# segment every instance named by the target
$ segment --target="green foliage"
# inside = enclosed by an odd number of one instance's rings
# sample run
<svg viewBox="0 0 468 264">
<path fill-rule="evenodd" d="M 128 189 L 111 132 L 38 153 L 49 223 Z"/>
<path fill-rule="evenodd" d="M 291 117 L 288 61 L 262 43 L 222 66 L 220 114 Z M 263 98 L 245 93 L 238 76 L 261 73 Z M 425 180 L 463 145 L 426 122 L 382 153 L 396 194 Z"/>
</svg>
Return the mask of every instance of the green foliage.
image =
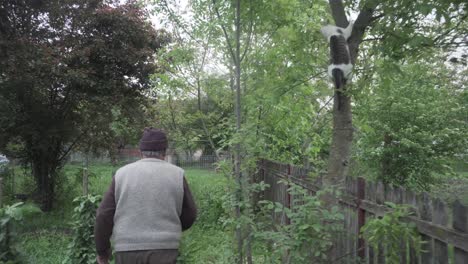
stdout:
<svg viewBox="0 0 468 264">
<path fill-rule="evenodd" d="M 188 150 L 208 144 L 209 137 L 214 141 L 215 148 L 224 149 L 240 141 L 249 155 L 266 157 L 278 160 L 299 163 L 306 158 L 318 162 L 324 158 L 323 149 L 327 147 L 329 141 L 321 137 L 329 134 L 327 108 L 318 116 L 324 96 L 330 95 L 331 91 L 327 86 L 327 82 L 321 81 L 325 69 L 326 57 L 317 54 L 326 53 L 319 31 L 321 20 L 319 14 L 326 12 L 326 2 L 318 2 L 311 5 L 304 1 L 258 1 L 241 5 L 242 34 L 241 39 L 241 52 L 246 52 L 242 62 L 242 102 L 243 130 L 234 134 L 233 66 L 229 60 L 230 54 L 221 27 L 225 27 L 232 37 L 234 5 L 232 1 L 215 1 L 198 0 L 189 2 L 187 6 L 178 5 L 176 1 L 163 1 L 155 4 L 158 15 L 162 13 L 164 22 L 172 24 L 176 35 L 181 37 L 178 43 L 163 52 L 163 56 L 168 57 L 168 66 L 171 70 L 158 76 L 156 89 L 162 99 L 158 109 L 158 121 L 175 135 L 178 146 L 185 146 Z M 195 95 L 200 99 L 202 116 L 197 115 L 197 102 Z M 193 13 L 193 20 L 187 21 L 182 12 Z M 220 12 L 220 18 L 216 15 L 215 8 Z M 201 120 L 207 125 L 205 130 Z M 233 43 L 233 37 L 228 42 Z"/>
<path fill-rule="evenodd" d="M 96 215 L 96 211 L 102 198 L 100 195 L 89 195 L 75 198 L 73 202 L 74 202 L 76 206 L 74 210 L 72 227 L 73 231 L 73 237 L 68 247 L 68 253 L 67 258 L 64 263 L 94 264 L 96 260 L 95 246 L 94 241 L 94 227 Z"/>
<path fill-rule="evenodd" d="M 386 263 L 392 264 L 396 264 L 400 263 L 402 244 L 406 249 L 409 245 L 419 255 L 421 251 L 421 247 L 423 243 L 414 223 L 405 222 L 405 219 L 412 214 L 409 206 L 403 205 L 398 205 L 388 202 L 385 204 L 393 210 L 387 213 L 382 217 L 372 219 L 363 226 L 361 230 L 362 235 L 369 245 L 375 248 L 384 247 L 386 254 Z"/>
<path fill-rule="evenodd" d="M 197 225 L 208 228 L 211 227 L 215 227 L 219 226 L 221 218 L 226 215 L 225 207 L 223 209 L 223 197 L 225 194 L 225 186 L 216 186 L 212 186 L 204 188 L 200 190 L 199 189 L 195 195 L 198 209 Z"/>
<path fill-rule="evenodd" d="M 21 202 L 0 209 L 0 263 L 10 264 L 21 263 L 20 259 L 20 255 L 17 249 L 16 250 L 17 244 L 16 237 L 17 235 L 14 230 L 14 225 L 20 223 L 26 216 L 34 214 L 40 212 L 39 208 L 35 206 L 28 204 L 25 205 Z"/>
<path fill-rule="evenodd" d="M 198 208 L 198 217 L 192 228 L 183 233 L 180 250 L 180 255 L 178 259 L 178 263 L 228 263 L 232 263 L 233 250 L 232 249 L 232 232 L 222 226 L 222 221 L 227 218 L 231 208 L 223 208 L 224 198 L 226 191 L 226 187 L 229 182 L 220 174 L 205 170 L 190 169 L 186 171 L 187 179 Z"/>
<path fill-rule="evenodd" d="M 329 210 L 324 207 L 319 197 L 322 193 L 312 195 L 303 187 L 287 181 L 280 181 L 280 183 L 290 186 L 287 191 L 291 198 L 291 206 L 266 200 L 261 200 L 254 204 L 249 200 L 237 202 L 232 191 L 226 196 L 225 207 L 232 208 L 239 203 L 243 213 L 240 218 L 228 218 L 224 220 L 224 225 L 229 229 L 242 228 L 245 234 L 244 243 L 252 245 L 258 261 L 264 263 L 323 263 L 327 260 L 326 253 L 332 245 L 332 237 L 341 231 L 343 216 L 335 206 Z M 270 188 L 268 184 L 261 183 L 249 185 L 250 195 Z"/>
<path fill-rule="evenodd" d="M 183 237 L 180 248 L 180 254 L 176 263 L 185 264 L 205 263 L 220 264 L 228 264 L 233 263 L 233 258 L 234 252 L 232 246 L 232 232 L 223 228 L 219 225 L 202 226 L 198 221 L 191 229 L 183 233 Z"/>
<path fill-rule="evenodd" d="M 75 0 L 63 2 L 29 2 L 5 1 L 0 6 L 0 11 L 5 17 L 5 23 L 1 24 L 0 37 L 3 41 L 0 46 L 0 151 L 22 159 L 26 163 L 32 163 L 32 171 L 37 183 L 43 210 L 51 210 L 55 192 L 56 170 L 62 166 L 70 150 L 81 145 L 92 150 L 106 148 L 113 145 L 117 136 L 126 137 L 130 132 L 111 128 L 116 122 L 120 122 L 131 127 L 140 122 L 148 99 L 144 93 L 150 87 L 150 76 L 156 69 L 154 53 L 167 42 L 167 35 L 161 31 L 157 32 L 146 19 L 145 13 L 140 6 L 133 1 L 121 4 L 98 0 Z M 17 20 L 18 16 L 26 19 Z"/>
<path fill-rule="evenodd" d="M 269 251 L 269 256 L 264 257 L 273 263 L 321 263 L 326 262 L 327 258 L 326 253 L 332 245 L 332 236 L 344 231 L 339 228 L 342 226 L 343 216 L 335 206 L 329 210 L 324 207 L 320 199 L 321 192 L 315 195 L 311 195 L 307 190 L 300 186 L 286 181 L 281 181 L 282 184 L 289 184 L 288 193 L 291 197 L 291 204 L 290 208 L 281 204 L 268 201 L 262 201 L 262 217 L 271 217 L 271 215 L 281 215 L 289 219 L 289 224 L 279 223 L 269 226 L 268 222 L 263 223 L 264 227 L 254 232 L 254 236 L 268 245 Z M 270 222 L 272 219 L 265 218 Z"/>
<path fill-rule="evenodd" d="M 360 129 L 356 151 L 356 155 L 359 161 L 373 170 L 377 176 L 385 182 L 397 185 L 402 185 L 415 189 L 429 189 L 432 184 L 436 183 L 436 173 L 442 175 L 451 173 L 451 162 L 459 156 L 465 155 L 468 135 L 465 118 L 468 110 L 462 99 L 466 91 L 458 88 L 457 79 L 452 77 L 453 73 L 442 64 L 428 63 L 417 61 L 400 66 L 387 61 L 382 61 L 377 66 L 372 88 L 368 91 L 373 93 L 373 97 L 359 98 L 356 113 Z"/>
<path fill-rule="evenodd" d="M 2 178 L 2 186 L 0 186 L 1 189 L 2 187 L 3 197 L 0 197 L 2 199 L 3 203 L 8 203 L 8 201 L 12 198 L 13 194 L 13 190 L 14 176 L 15 178 L 14 172 L 14 168 L 12 165 L 6 164 L 0 164 L 0 178 Z"/>
<path fill-rule="evenodd" d="M 21 250 L 25 263 L 56 264 L 61 264 L 67 255 L 66 245 L 70 244 L 70 236 L 66 233 L 47 230 L 43 230 L 32 233 L 21 234 Z"/>
</svg>

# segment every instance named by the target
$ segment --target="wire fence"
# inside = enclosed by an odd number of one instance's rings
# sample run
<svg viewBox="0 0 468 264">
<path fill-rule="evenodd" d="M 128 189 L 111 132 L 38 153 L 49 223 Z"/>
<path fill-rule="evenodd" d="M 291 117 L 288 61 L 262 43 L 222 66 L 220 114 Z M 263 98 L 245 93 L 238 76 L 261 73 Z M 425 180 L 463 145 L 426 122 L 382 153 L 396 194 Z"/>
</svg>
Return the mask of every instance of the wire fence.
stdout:
<svg viewBox="0 0 468 264">
<path fill-rule="evenodd" d="M 72 153 L 63 168 L 57 176 L 58 183 L 55 194 L 58 200 L 53 207 L 61 209 L 39 214 L 25 219 L 24 223 L 16 228 L 17 232 L 23 234 L 34 234 L 43 230 L 49 232 L 56 232 L 66 235 L 70 234 L 73 209 L 76 205 L 72 202 L 75 197 L 88 194 L 99 195 L 103 195 L 110 185 L 112 177 L 119 168 L 125 165 L 141 159 L 139 152 L 134 150 L 127 150 L 120 153 L 117 157 L 111 158 L 107 155 L 102 155 L 98 156 L 90 154 L 86 155 L 82 153 Z M 29 202 L 35 201 L 36 192 L 34 179 L 29 166 L 22 166 L 12 161 L 8 167 L 0 172 L 0 206 L 10 205 L 20 201 Z M 202 155 L 198 157 L 185 155 L 170 155 L 166 157 L 168 162 L 185 169 L 196 169 L 211 170 L 215 168 L 217 160 L 216 156 L 212 155 Z"/>
<path fill-rule="evenodd" d="M 61 195 L 64 192 L 69 192 L 77 195 L 91 193 L 101 193 L 109 184 L 113 175 L 120 167 L 141 159 L 140 154 L 138 150 L 129 149 L 119 152 L 116 156 L 111 158 L 109 155 L 100 155 L 86 154 L 78 152 L 71 154 L 64 167 L 57 176 L 57 180 L 60 186 L 57 189 L 57 193 Z M 8 166 L 4 166 L 0 172 L 0 206 L 19 201 L 26 201 L 34 198 L 35 186 L 35 182 L 29 166 L 22 166 L 13 161 Z M 216 164 L 218 160 L 215 155 L 203 155 L 199 156 L 183 155 L 168 155 L 165 160 L 184 169 L 206 169 L 211 170 L 216 168 Z M 81 191 L 72 193 L 71 189 Z"/>
</svg>

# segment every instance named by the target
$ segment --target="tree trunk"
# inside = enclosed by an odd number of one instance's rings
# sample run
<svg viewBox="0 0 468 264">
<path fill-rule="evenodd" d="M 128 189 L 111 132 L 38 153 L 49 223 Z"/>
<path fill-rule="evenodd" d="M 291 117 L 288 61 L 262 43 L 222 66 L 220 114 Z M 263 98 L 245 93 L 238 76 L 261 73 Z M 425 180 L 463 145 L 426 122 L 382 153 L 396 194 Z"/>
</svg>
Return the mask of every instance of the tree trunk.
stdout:
<svg viewBox="0 0 468 264">
<path fill-rule="evenodd" d="M 353 137 L 352 113 L 351 106 L 351 96 L 348 90 L 349 86 L 343 83 L 340 85 L 342 91 L 335 91 L 334 96 L 332 141 L 328 165 L 328 171 L 327 175 L 323 180 L 323 184 L 339 188 L 344 179 L 348 175 Z M 348 43 L 352 65 L 354 65 L 358 54 L 359 46 L 362 41 L 366 27 L 372 22 L 372 16 L 376 3 L 370 3 L 363 7 L 358 16 L 354 24 L 351 37 L 348 39 Z M 329 3 L 335 23 L 338 27 L 346 28 L 349 24 L 342 0 L 329 0 Z M 322 198 L 326 206 L 330 208 L 338 202 L 332 193 L 326 193 Z M 336 258 L 336 249 L 333 245 L 329 250 L 327 254 L 330 261 Z"/>
<path fill-rule="evenodd" d="M 324 184 L 335 185 L 340 183 L 348 173 L 349 169 L 349 166 L 353 136 L 352 116 L 351 107 L 351 98 L 344 93 L 335 91 L 334 105 L 333 110 L 333 127 L 332 142 L 330 152 L 328 167 L 328 175 L 324 180 Z"/>
<path fill-rule="evenodd" d="M 348 174 L 353 136 L 352 113 L 351 106 L 351 96 L 348 91 L 349 85 L 342 84 L 342 91 L 335 91 L 334 105 L 333 110 L 333 126 L 332 141 L 328 165 L 328 173 L 324 180 L 324 184 L 338 185 L 344 178 Z M 351 37 L 348 40 L 351 61 L 354 65 L 358 54 L 359 46 L 362 41 L 366 28 L 372 23 L 372 17 L 375 7 L 379 3 L 370 3 L 362 8 L 354 24 Z M 343 28 L 347 27 L 349 23 L 343 5 L 342 0 L 328 0 L 336 25 Z M 340 105 L 338 106 L 338 101 Z"/>
<path fill-rule="evenodd" d="M 388 152 L 388 148 L 390 147 L 392 141 L 392 137 L 387 133 L 385 133 L 383 139 L 384 143 L 383 148 L 383 154 L 381 162 L 381 179 L 385 182 L 387 178 L 387 177 L 390 173 L 391 169 L 391 161 L 392 157 L 391 156 Z"/>
<path fill-rule="evenodd" d="M 42 211 L 47 212 L 52 210 L 55 197 L 55 191 L 57 170 L 63 159 L 61 155 L 61 143 L 53 139 L 48 139 L 45 137 L 40 137 L 41 141 L 36 142 L 32 141 L 28 143 L 26 147 L 31 150 L 30 155 L 32 173 L 36 182 L 37 194 L 35 198 L 40 205 Z"/>
<path fill-rule="evenodd" d="M 241 77 L 240 47 L 240 36 L 241 32 L 240 17 L 240 0 L 236 0 L 236 5 L 235 38 L 236 49 L 235 47 L 235 56 L 234 60 L 235 64 L 235 82 L 236 94 L 235 103 L 236 125 L 236 133 L 240 133 L 241 127 L 241 83 L 240 85 Z M 237 184 L 239 189 L 237 192 L 237 200 L 240 204 L 243 199 L 243 182 L 241 168 L 241 145 L 239 142 L 235 144 L 235 166 L 234 170 Z M 237 228 L 236 233 L 239 255 L 238 263 L 241 264 L 244 262 L 243 245 L 243 236 L 241 228 Z M 239 221 L 241 217 L 241 213 L 240 206 L 236 206 L 236 215 Z"/>
<path fill-rule="evenodd" d="M 32 172 L 34 177 L 36 181 L 38 194 L 37 201 L 40 205 L 42 211 L 47 212 L 52 210 L 55 196 L 54 188 L 55 186 L 55 180 L 56 168 L 46 157 L 46 153 L 35 155 L 32 161 Z"/>
</svg>

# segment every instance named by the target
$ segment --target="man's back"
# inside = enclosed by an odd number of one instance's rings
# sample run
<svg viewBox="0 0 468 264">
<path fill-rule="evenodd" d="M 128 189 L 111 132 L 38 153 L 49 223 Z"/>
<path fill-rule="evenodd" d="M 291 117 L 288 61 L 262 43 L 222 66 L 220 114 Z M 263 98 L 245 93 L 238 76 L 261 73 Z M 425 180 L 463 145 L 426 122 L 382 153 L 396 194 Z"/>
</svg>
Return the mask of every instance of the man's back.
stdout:
<svg viewBox="0 0 468 264">
<path fill-rule="evenodd" d="M 180 168 L 158 159 L 152 158 L 146 158 L 123 167 L 116 172 L 115 179 L 115 197 L 116 207 L 113 234 L 115 251 L 123 251 L 157 249 L 178 249 L 181 232 L 181 225 L 179 216 L 181 215 L 184 192 L 183 183 L 184 171 Z"/>
<path fill-rule="evenodd" d="M 164 161 L 168 141 L 164 132 L 153 128 L 145 128 L 140 143 L 140 149 L 143 159 L 123 167 L 117 171 L 97 211 L 94 236 L 96 245 L 97 258 L 98 264 L 108 264 L 111 256 L 111 248 L 110 237 L 114 237 L 114 248 L 116 252 L 116 264 L 163 264 L 176 262 L 181 232 L 191 227 L 196 218 L 197 208 L 182 169 Z"/>
</svg>

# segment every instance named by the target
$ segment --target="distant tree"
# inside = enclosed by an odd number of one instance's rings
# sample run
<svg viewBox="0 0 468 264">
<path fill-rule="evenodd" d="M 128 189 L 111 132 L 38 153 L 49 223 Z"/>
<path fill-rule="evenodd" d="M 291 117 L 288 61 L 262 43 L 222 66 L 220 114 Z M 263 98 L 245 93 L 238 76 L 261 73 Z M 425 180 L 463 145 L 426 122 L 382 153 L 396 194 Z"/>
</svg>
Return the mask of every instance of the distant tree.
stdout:
<svg viewBox="0 0 468 264">
<path fill-rule="evenodd" d="M 155 53 L 167 40 L 166 33 L 155 31 L 145 17 L 145 13 L 134 1 L 120 5 L 121 1 L 86 0 L 50 1 L 0 0 L 0 151 L 12 154 L 31 164 L 32 173 L 37 184 L 38 198 L 44 211 L 52 210 L 57 173 L 70 151 L 80 144 L 108 143 L 112 139 L 113 133 L 112 125 L 118 110 L 118 116 L 131 116 L 142 111 L 146 97 L 144 93 L 150 84 L 149 75 L 157 70 Z M 129 127 L 135 121 L 129 118 Z"/>
</svg>

